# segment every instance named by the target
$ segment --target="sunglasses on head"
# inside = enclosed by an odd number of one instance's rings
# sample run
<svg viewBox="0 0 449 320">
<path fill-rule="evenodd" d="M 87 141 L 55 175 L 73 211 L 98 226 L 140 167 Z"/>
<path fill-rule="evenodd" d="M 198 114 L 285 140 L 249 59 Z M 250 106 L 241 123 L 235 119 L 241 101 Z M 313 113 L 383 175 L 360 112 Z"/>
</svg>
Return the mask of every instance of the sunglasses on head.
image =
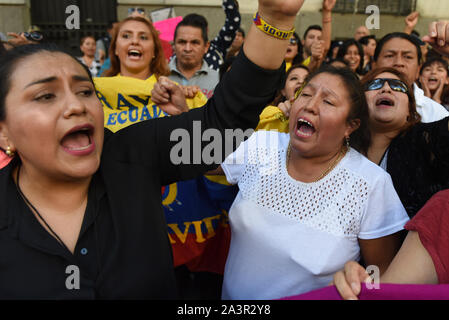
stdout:
<svg viewBox="0 0 449 320">
<path fill-rule="evenodd" d="M 128 13 L 130 16 L 133 12 L 137 11 L 140 14 L 142 15 L 145 14 L 145 9 L 141 8 L 130 8 L 128 9 Z"/>
<path fill-rule="evenodd" d="M 401 92 L 407 94 L 409 91 L 407 85 L 402 81 L 397 79 L 379 78 L 373 80 L 366 84 L 365 89 L 365 91 L 378 90 L 382 88 L 387 81 L 389 85 L 392 90 L 397 92 Z"/>
<path fill-rule="evenodd" d="M 24 32 L 23 34 L 28 40 L 33 41 L 39 42 L 40 41 L 43 39 L 43 35 L 41 33 L 34 31 L 30 32 Z"/>
</svg>

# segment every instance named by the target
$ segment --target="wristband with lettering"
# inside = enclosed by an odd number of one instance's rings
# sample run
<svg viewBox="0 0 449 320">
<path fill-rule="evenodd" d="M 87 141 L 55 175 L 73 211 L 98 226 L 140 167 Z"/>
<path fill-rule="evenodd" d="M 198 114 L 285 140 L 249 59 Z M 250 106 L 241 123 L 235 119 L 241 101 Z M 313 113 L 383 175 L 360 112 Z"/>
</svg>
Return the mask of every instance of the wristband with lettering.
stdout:
<svg viewBox="0 0 449 320">
<path fill-rule="evenodd" d="M 287 31 L 281 30 L 269 24 L 261 18 L 258 12 L 254 15 L 254 16 L 253 20 L 257 28 L 263 32 L 271 36 L 281 40 L 288 40 L 292 37 L 295 30 L 294 28 L 289 31 Z"/>
</svg>

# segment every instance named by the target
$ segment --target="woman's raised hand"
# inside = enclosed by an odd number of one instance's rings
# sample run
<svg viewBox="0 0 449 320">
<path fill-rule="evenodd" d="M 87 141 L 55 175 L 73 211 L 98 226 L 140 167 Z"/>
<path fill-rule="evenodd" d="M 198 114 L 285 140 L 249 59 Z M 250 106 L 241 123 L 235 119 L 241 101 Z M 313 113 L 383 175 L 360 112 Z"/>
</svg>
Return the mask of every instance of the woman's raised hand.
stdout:
<svg viewBox="0 0 449 320">
<path fill-rule="evenodd" d="M 186 98 L 185 94 L 182 88 L 172 81 L 167 78 L 168 77 L 161 76 L 156 84 L 155 84 L 151 93 L 152 97 L 152 101 L 162 110 L 170 115 L 178 115 L 188 111 L 189 109 L 187 105 Z"/>
<path fill-rule="evenodd" d="M 289 118 L 292 105 L 294 99 L 291 100 L 287 100 L 283 102 L 279 103 L 278 107 L 283 113 L 286 118 Z"/>
<path fill-rule="evenodd" d="M 284 18 L 291 17 L 295 18 L 303 4 L 305 0 L 259 0 L 259 12 L 264 18 L 271 23 L 282 22 Z M 275 20 L 267 20 L 269 18 Z"/>
</svg>

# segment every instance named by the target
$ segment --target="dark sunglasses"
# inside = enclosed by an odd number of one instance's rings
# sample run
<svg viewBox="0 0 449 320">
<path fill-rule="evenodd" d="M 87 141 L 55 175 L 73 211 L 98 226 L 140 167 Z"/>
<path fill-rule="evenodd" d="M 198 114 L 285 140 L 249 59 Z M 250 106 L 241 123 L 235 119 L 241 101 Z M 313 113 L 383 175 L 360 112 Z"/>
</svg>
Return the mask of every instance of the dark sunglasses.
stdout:
<svg viewBox="0 0 449 320">
<path fill-rule="evenodd" d="M 295 38 L 290 38 L 289 42 L 290 40 L 290 44 L 294 45 L 298 43 L 297 39 Z"/>
<path fill-rule="evenodd" d="M 141 8 L 129 8 L 128 11 L 128 15 L 130 15 L 134 12 L 136 11 L 140 14 L 142 15 L 145 14 L 145 9 Z"/>
<path fill-rule="evenodd" d="M 408 94 L 409 91 L 407 85 L 402 81 L 397 79 L 379 78 L 371 81 L 367 83 L 365 87 L 365 91 L 378 90 L 382 88 L 387 81 L 389 85 L 392 90 L 397 92 L 401 92 L 407 94 Z"/>
</svg>

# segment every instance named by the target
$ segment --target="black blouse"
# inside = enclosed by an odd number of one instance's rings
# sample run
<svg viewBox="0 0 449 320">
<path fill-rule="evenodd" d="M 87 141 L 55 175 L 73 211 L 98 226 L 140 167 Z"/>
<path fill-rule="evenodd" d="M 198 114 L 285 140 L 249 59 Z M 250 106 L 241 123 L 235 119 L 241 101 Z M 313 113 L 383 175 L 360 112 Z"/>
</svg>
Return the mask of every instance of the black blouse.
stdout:
<svg viewBox="0 0 449 320">
<path fill-rule="evenodd" d="M 449 116 L 439 121 L 430 123 L 420 123 L 411 128 L 410 130 L 395 138 L 390 145 L 388 152 L 387 167 L 387 172 L 391 175 L 394 186 L 410 218 L 414 216 L 434 194 L 443 189 L 449 189 Z"/>
<path fill-rule="evenodd" d="M 66 249 L 42 227 L 18 193 L 11 174 L 18 161 L 13 161 L 0 172 L 0 299 L 169 299 L 177 297 L 171 250 L 162 206 L 161 186 L 168 185 L 176 181 L 190 179 L 217 167 L 217 165 L 189 164 L 174 165 L 170 160 L 170 150 L 179 142 L 170 140 L 171 133 L 176 129 L 186 129 L 190 136 L 191 144 L 196 143 L 193 121 L 201 122 L 201 133 L 210 128 L 220 129 L 223 138 L 225 128 L 255 128 L 263 107 L 272 100 L 284 74 L 285 66 L 275 71 L 263 70 L 249 61 L 242 53 L 216 90 L 206 107 L 193 110 L 180 116 L 161 118 L 140 123 L 126 128 L 115 134 L 105 129 L 105 139 L 100 168 L 94 175 L 89 188 L 87 207 L 74 255 Z M 202 142 L 202 147 L 211 142 Z M 76 277 L 77 269 L 80 277 Z"/>
</svg>

